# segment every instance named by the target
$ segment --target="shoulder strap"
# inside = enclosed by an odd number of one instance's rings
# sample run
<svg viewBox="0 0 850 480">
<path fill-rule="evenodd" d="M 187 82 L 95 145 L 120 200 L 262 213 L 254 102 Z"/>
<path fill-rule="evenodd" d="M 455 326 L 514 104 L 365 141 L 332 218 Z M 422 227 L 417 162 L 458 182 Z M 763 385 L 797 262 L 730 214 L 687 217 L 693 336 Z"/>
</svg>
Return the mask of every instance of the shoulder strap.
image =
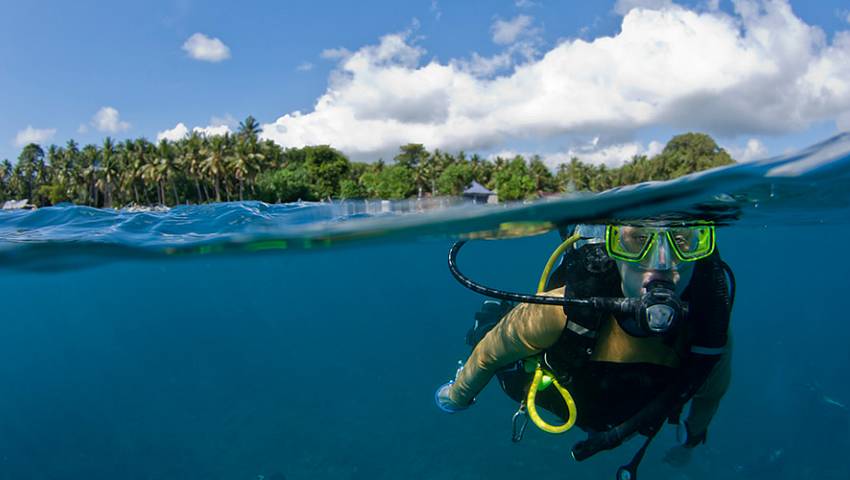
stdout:
<svg viewBox="0 0 850 480">
<path fill-rule="evenodd" d="M 565 297 L 575 298 L 604 297 L 617 297 L 622 296 L 618 271 L 614 262 L 606 253 L 604 245 L 589 243 L 577 249 L 569 249 L 565 254 L 562 262 L 547 282 L 547 290 L 565 286 Z M 571 369 L 579 368 L 590 357 L 596 344 L 598 330 L 604 318 L 604 314 L 590 307 L 564 305 L 566 319 L 565 327 L 558 342 L 556 343 L 559 359 Z"/>
</svg>

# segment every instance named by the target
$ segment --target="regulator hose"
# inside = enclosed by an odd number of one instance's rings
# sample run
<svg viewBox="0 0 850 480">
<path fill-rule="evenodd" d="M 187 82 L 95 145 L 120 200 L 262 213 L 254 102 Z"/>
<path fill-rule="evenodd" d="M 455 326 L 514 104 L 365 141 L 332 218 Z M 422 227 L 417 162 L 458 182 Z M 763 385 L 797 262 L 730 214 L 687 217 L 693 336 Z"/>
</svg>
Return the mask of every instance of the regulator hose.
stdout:
<svg viewBox="0 0 850 480">
<path fill-rule="evenodd" d="M 448 254 L 448 267 L 454 278 L 465 287 L 475 292 L 485 296 L 502 300 L 520 303 L 528 303 L 561 306 L 565 304 L 576 306 L 584 306 L 614 313 L 632 313 L 642 300 L 636 298 L 611 298 L 603 297 L 575 298 L 539 295 L 511 292 L 492 288 L 478 283 L 463 274 L 457 266 L 457 257 L 460 250 L 467 241 L 462 239 L 453 244 Z"/>
<path fill-rule="evenodd" d="M 466 244 L 467 240 L 460 240 L 453 244 L 449 252 L 448 259 L 449 270 L 457 281 L 467 288 L 482 295 L 502 300 L 523 303 L 532 303 L 550 305 L 564 305 L 564 299 L 560 297 L 526 294 L 495 289 L 477 283 L 466 276 L 457 268 L 457 256 L 461 248 Z M 592 303 L 587 299 L 581 299 L 579 304 L 584 305 L 592 306 Z"/>
</svg>

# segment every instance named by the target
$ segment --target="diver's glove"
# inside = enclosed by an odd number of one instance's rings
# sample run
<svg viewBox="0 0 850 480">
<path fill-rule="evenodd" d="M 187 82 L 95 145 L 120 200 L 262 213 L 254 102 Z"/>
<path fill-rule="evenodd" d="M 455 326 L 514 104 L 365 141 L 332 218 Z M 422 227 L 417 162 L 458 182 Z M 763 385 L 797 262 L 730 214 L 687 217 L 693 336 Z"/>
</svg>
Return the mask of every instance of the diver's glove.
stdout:
<svg viewBox="0 0 850 480">
<path fill-rule="evenodd" d="M 449 393 L 452 386 L 463 369 L 463 362 L 458 362 L 459 366 L 456 372 L 455 379 L 448 382 L 440 386 L 435 393 L 435 403 L 439 409 L 447 413 L 455 413 L 467 409 L 474 401 L 467 405 L 461 405 L 451 400 Z"/>
<path fill-rule="evenodd" d="M 469 405 L 463 406 L 452 401 L 449 395 L 449 392 L 454 382 L 450 381 L 439 387 L 435 393 L 435 401 L 438 408 L 447 413 L 455 413 L 467 409 Z"/>
</svg>

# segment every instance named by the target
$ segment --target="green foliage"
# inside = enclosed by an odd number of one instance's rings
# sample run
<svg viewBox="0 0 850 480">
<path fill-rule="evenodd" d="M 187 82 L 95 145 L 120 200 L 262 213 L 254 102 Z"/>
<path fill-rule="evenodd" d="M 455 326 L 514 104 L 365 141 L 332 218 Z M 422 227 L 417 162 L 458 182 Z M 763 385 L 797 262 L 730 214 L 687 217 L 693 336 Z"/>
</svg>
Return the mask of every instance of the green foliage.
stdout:
<svg viewBox="0 0 850 480">
<path fill-rule="evenodd" d="M 428 158 L 429 155 L 423 144 L 412 144 L 412 143 L 400 147 L 400 153 L 395 158 L 396 163 L 412 170 L 417 168 L 423 162 Z"/>
<path fill-rule="evenodd" d="M 587 165 L 574 158 L 567 164 L 560 165 L 556 177 L 556 183 L 562 191 L 579 191 L 583 190 L 600 191 L 622 185 L 651 181 L 667 180 L 691 173 L 734 163 L 728 152 L 718 146 L 710 136 L 697 133 L 688 133 L 673 137 L 661 153 L 651 158 L 641 155 L 634 157 L 620 167 L 611 169 L 603 165 Z"/>
<path fill-rule="evenodd" d="M 720 148 L 709 135 L 697 133 L 688 133 L 673 137 L 665 147 L 660 155 L 654 159 L 657 170 L 655 174 L 664 178 L 673 178 L 694 172 L 734 163 L 731 157 L 724 149 Z"/>
<path fill-rule="evenodd" d="M 19 194 L 28 199 L 37 205 L 45 204 L 37 193 L 39 185 L 45 178 L 44 152 L 38 144 L 30 143 L 24 147 L 19 157 L 13 173 L 14 183 Z"/>
<path fill-rule="evenodd" d="M 301 200 L 316 200 L 308 173 L 304 168 L 297 168 L 293 169 L 281 169 L 260 174 L 257 178 L 257 183 L 258 199 L 270 203 L 291 202 Z"/>
<path fill-rule="evenodd" d="M 555 190 L 557 183 L 553 174 L 538 155 L 534 155 L 530 161 L 528 170 L 530 175 L 534 182 L 535 190 L 539 192 L 550 191 Z"/>
<path fill-rule="evenodd" d="M 351 169 L 350 162 L 343 154 L 327 145 L 308 147 L 303 147 L 304 157 L 303 163 L 309 178 L 312 182 L 312 190 L 318 198 L 325 199 L 339 197 L 340 191 L 339 181 L 348 175 Z"/>
<path fill-rule="evenodd" d="M 259 139 L 260 125 L 252 116 L 240 123 L 237 133 L 208 137 L 195 132 L 175 142 L 165 141 L 154 144 L 143 138 L 118 142 L 107 137 L 102 144 L 81 146 L 72 140 L 63 146 L 50 145 L 46 151 L 36 144 L 24 146 L 15 165 L 7 161 L 0 162 L 0 200 L 27 198 L 36 205 L 47 205 L 65 201 L 98 207 L 123 206 L 131 204 L 160 204 L 199 203 L 240 199 L 258 199 L 271 202 L 341 198 L 375 198 L 396 199 L 432 195 L 459 195 L 474 180 L 497 191 L 501 200 L 509 201 L 536 197 L 540 193 L 559 191 L 599 191 L 620 185 L 653 180 L 665 180 L 696 171 L 733 163 L 731 157 L 706 134 L 691 133 L 675 136 L 658 156 L 636 156 L 617 168 L 582 163 L 577 157 L 559 166 L 554 174 L 539 156 L 488 159 L 462 152 L 453 154 L 437 150 L 430 152 L 421 143 L 401 146 L 393 164 L 352 162 L 340 152 L 326 145 L 282 149 L 271 141 Z"/>
<path fill-rule="evenodd" d="M 459 162 L 448 165 L 441 173 L 436 183 L 440 192 L 445 195 L 452 195 L 456 196 L 461 194 L 472 182 L 475 179 L 472 164 L 465 162 Z"/>
<path fill-rule="evenodd" d="M 521 156 L 517 156 L 502 168 L 496 171 L 493 183 L 500 200 L 507 201 L 521 200 L 530 197 L 535 190 L 535 181 L 531 174 L 525 161 Z"/>
<path fill-rule="evenodd" d="M 378 170 L 368 171 L 362 176 L 360 181 L 368 194 L 371 198 L 394 199 L 401 199 L 409 197 L 415 190 L 413 182 L 414 175 L 413 170 L 404 165 L 396 164 Z"/>
<path fill-rule="evenodd" d="M 348 179 L 343 179 L 340 183 L 340 192 L 339 197 L 342 199 L 351 199 L 366 198 L 368 195 L 367 189 L 356 180 Z"/>
</svg>

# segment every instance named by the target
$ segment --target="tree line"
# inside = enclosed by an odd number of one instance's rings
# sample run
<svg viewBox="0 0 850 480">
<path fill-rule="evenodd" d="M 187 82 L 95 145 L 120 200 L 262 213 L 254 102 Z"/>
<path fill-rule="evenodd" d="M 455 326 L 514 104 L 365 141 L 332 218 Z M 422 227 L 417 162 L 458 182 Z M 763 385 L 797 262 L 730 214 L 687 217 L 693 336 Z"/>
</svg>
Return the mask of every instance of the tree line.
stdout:
<svg viewBox="0 0 850 480">
<path fill-rule="evenodd" d="M 371 163 L 353 162 L 340 152 L 326 145 L 284 149 L 269 140 L 260 140 L 260 124 L 249 115 L 232 134 L 209 136 L 194 132 L 177 141 L 162 140 L 155 144 L 141 137 L 118 142 L 108 137 L 99 145 L 80 145 L 72 139 L 63 146 L 50 145 L 45 152 L 38 144 L 25 145 L 14 165 L 6 159 L 0 165 L 0 200 L 27 199 L 36 206 L 47 206 L 63 202 L 107 208 L 131 205 L 171 205 L 243 200 L 259 200 L 267 202 L 364 198 L 399 199 L 417 196 L 458 195 L 474 180 L 496 192 L 502 201 L 532 198 L 549 193 L 577 191 L 599 191 L 618 186 L 652 180 L 666 180 L 689 173 L 732 163 L 732 157 L 709 136 L 698 132 L 675 136 L 659 154 L 650 158 L 644 155 L 635 156 L 617 168 L 588 164 L 574 158 L 551 171 L 540 156 L 486 159 L 476 154 L 430 151 L 420 144 L 404 144 L 390 164 L 381 160 Z"/>
</svg>

